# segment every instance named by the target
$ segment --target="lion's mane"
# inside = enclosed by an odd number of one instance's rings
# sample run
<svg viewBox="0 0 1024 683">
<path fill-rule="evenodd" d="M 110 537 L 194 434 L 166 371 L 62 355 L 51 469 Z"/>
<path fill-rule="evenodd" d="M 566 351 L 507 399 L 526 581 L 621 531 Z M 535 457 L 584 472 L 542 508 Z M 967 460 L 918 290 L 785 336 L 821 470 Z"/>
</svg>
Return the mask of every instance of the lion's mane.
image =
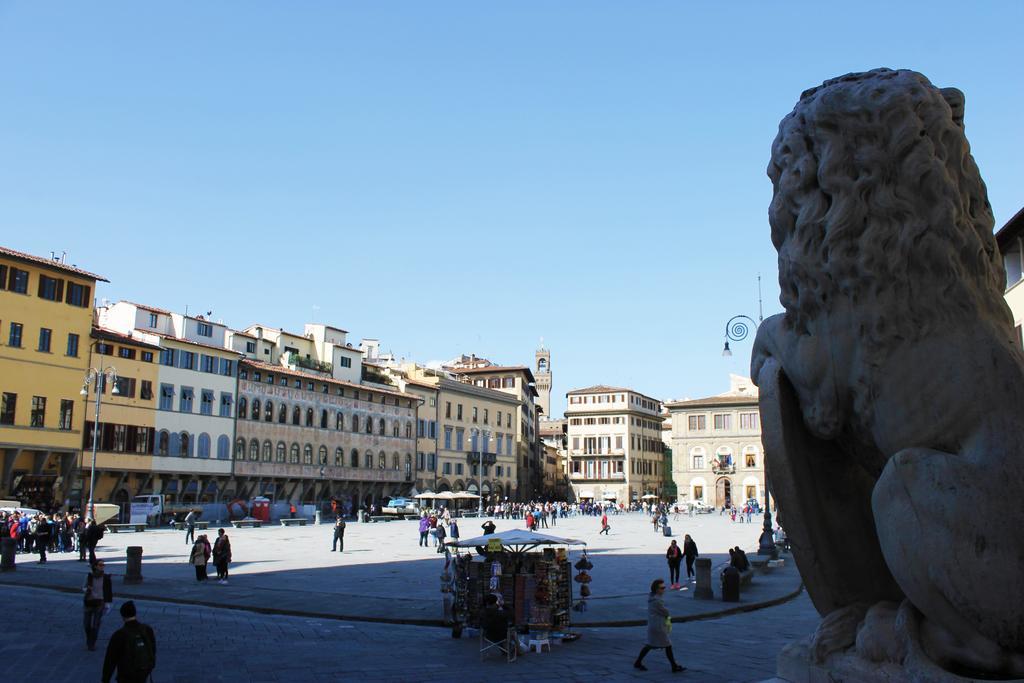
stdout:
<svg viewBox="0 0 1024 683">
<path fill-rule="evenodd" d="M 773 243 L 778 251 L 779 280 L 787 324 L 798 334 L 808 334 L 813 321 L 845 299 L 854 316 L 867 363 L 876 367 L 885 349 L 935 333 L 946 325 L 981 319 L 993 320 L 1011 337 L 1013 320 L 1002 298 L 1006 276 L 992 231 L 994 221 L 986 190 L 963 130 L 963 95 L 955 89 L 938 90 L 922 74 L 907 70 L 880 69 L 838 77 L 804 93 L 792 112 L 781 121 L 768 168 L 774 191 L 769 213 Z"/>
</svg>

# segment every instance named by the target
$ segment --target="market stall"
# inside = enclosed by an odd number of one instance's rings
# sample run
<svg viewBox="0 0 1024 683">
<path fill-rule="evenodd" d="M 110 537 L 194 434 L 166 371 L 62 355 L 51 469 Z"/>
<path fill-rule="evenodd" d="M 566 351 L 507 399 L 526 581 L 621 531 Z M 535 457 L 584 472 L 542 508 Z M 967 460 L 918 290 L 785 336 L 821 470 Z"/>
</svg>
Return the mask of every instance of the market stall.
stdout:
<svg viewBox="0 0 1024 683">
<path fill-rule="evenodd" d="M 520 529 L 515 529 L 447 543 L 446 548 L 455 554 L 447 554 L 442 583 L 446 615 L 453 627 L 453 636 L 459 637 L 464 627 L 480 628 L 486 596 L 492 594 L 497 596 L 508 617 L 510 626 L 526 641 L 544 639 L 573 640 L 579 636 L 570 631 L 571 623 L 573 570 L 569 555 L 571 546 L 586 546 L 584 541 L 544 535 Z M 583 585 L 589 582 L 589 575 L 581 571 L 584 578 L 578 581 Z M 592 567 L 583 550 L 582 560 L 587 567 Z"/>
</svg>

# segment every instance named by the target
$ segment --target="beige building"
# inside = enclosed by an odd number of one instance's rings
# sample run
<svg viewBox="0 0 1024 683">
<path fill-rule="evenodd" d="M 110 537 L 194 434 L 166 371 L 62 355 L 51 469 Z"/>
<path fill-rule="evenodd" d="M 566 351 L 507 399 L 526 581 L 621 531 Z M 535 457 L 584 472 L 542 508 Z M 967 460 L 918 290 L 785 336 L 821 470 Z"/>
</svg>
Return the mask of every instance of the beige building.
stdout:
<svg viewBox="0 0 1024 683">
<path fill-rule="evenodd" d="M 457 379 L 475 386 L 505 393 L 514 397 L 518 403 L 517 416 L 510 421 L 515 430 L 514 439 L 517 462 L 517 495 L 519 500 L 531 500 L 540 495 L 543 485 L 543 471 L 542 446 L 539 437 L 539 423 L 540 413 L 536 403 L 538 396 L 534 375 L 527 366 L 500 366 L 474 356 L 464 357 L 461 361 L 444 367 Z"/>
<path fill-rule="evenodd" d="M 996 234 L 997 242 L 1002 255 L 1006 274 L 1006 282 L 1005 299 L 1013 315 L 1017 336 L 1018 343 L 1024 346 L 1024 209 L 1020 209 Z"/>
<path fill-rule="evenodd" d="M 661 402 L 627 388 L 599 385 L 568 392 L 566 408 L 569 480 L 573 496 L 580 500 L 613 501 L 628 504 L 647 494 L 661 496 L 663 492 L 663 449 L 661 437 Z"/>
<path fill-rule="evenodd" d="M 745 377 L 731 375 L 731 389 L 724 394 L 693 400 L 684 400 L 665 403 L 672 417 L 671 447 L 673 452 L 673 478 L 677 487 L 679 499 L 685 501 L 701 501 L 710 506 L 736 505 L 741 506 L 751 497 L 763 503 L 764 487 L 764 464 L 759 417 L 757 388 Z"/>
<path fill-rule="evenodd" d="M 424 436 L 418 440 L 418 449 L 424 453 L 424 467 L 418 488 L 436 491 L 466 491 L 483 495 L 485 502 L 517 499 L 518 465 L 516 436 L 520 402 L 513 394 L 456 380 L 447 370 L 406 363 L 374 367 L 380 377 L 384 376 L 405 392 L 420 395 L 432 394 L 435 400 L 432 408 L 429 401 L 421 406 L 419 419 L 423 420 Z"/>
</svg>

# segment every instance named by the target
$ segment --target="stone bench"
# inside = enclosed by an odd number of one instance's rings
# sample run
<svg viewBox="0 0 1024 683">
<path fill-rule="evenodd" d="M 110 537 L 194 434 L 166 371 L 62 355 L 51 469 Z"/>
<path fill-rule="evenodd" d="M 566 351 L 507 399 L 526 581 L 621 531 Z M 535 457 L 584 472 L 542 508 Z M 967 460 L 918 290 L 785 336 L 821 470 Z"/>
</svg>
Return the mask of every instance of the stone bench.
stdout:
<svg viewBox="0 0 1024 683">
<path fill-rule="evenodd" d="M 244 519 L 240 520 L 234 520 L 230 523 L 236 528 L 260 528 L 263 524 L 262 520 L 254 519 Z"/>
<path fill-rule="evenodd" d="M 194 524 L 196 529 L 203 530 L 207 530 L 209 527 L 210 521 L 195 521 Z M 176 530 L 182 531 L 185 530 L 187 525 L 183 522 L 175 522 L 174 525 Z"/>
<path fill-rule="evenodd" d="M 307 520 L 304 518 L 282 518 L 278 521 L 280 521 L 281 526 L 289 527 L 290 526 L 304 526 L 307 524 Z"/>
<path fill-rule="evenodd" d="M 106 524 L 106 529 L 112 533 L 118 533 L 122 531 L 144 532 L 147 528 L 147 523 L 124 523 L 122 524 Z"/>
</svg>

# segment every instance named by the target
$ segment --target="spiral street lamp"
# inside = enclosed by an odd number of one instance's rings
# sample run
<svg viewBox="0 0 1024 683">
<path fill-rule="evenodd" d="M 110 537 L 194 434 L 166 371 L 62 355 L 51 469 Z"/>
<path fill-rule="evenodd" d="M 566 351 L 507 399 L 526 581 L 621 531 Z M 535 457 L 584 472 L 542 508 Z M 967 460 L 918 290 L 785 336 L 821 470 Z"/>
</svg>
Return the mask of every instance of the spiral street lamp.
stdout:
<svg viewBox="0 0 1024 683">
<path fill-rule="evenodd" d="M 110 366 L 104 368 L 101 355 L 99 368 L 92 368 L 86 373 L 80 395 L 84 397 L 88 397 L 88 387 L 95 382 L 95 413 L 92 438 L 92 457 L 89 494 L 89 517 L 95 521 L 94 492 L 97 454 L 98 446 L 98 436 L 100 429 L 101 396 L 108 380 L 112 387 L 111 394 L 115 396 L 120 395 L 120 391 L 117 385 L 118 376 L 114 367 Z"/>
<path fill-rule="evenodd" d="M 761 276 L 758 274 L 758 292 L 759 316 L 757 321 L 746 315 L 737 315 L 733 317 L 726 323 L 724 348 L 722 353 L 723 357 L 731 357 L 732 353 L 729 345 L 730 341 L 738 342 L 746 339 L 752 328 L 755 332 L 763 320 L 763 306 L 761 296 Z M 759 539 L 758 555 L 768 556 L 774 559 L 778 557 L 778 551 L 774 543 L 774 538 L 771 511 L 767 464 L 767 460 L 762 452 L 764 468 L 764 492 L 765 504 L 763 529 Z"/>
</svg>

